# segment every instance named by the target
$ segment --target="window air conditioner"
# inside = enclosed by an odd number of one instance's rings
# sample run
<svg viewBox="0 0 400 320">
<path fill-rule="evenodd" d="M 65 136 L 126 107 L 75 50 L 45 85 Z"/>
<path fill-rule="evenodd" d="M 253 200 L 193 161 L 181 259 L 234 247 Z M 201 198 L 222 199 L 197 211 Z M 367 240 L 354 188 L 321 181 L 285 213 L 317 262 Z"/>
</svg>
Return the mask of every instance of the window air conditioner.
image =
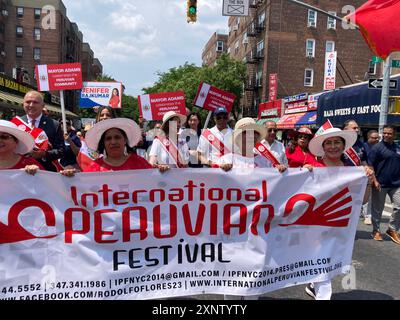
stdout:
<svg viewBox="0 0 400 320">
<path fill-rule="evenodd" d="M 8 10 L 4 9 L 2 11 L 2 15 L 6 17 L 9 15 Z"/>
</svg>

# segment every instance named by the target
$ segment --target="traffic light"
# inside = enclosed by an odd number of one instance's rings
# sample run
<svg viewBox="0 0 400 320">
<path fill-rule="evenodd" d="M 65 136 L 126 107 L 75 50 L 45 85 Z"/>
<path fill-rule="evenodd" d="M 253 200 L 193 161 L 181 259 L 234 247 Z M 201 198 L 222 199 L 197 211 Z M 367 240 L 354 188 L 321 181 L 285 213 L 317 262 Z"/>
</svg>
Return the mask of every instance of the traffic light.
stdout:
<svg viewBox="0 0 400 320">
<path fill-rule="evenodd" d="M 197 0 L 187 0 L 187 22 L 190 23 L 195 23 L 197 20 Z"/>
</svg>

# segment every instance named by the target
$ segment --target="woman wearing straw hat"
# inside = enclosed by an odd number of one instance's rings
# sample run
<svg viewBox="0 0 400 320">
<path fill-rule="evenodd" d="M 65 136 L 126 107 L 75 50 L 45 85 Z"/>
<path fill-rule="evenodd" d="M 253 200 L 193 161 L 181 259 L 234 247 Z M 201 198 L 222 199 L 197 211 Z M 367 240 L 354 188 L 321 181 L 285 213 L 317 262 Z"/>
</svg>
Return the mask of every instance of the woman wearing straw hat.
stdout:
<svg viewBox="0 0 400 320">
<path fill-rule="evenodd" d="M 90 149 L 95 150 L 100 154 L 103 154 L 103 157 L 96 159 L 84 170 L 85 172 L 108 171 L 133 170 L 138 169 L 149 169 L 153 168 L 145 159 L 129 152 L 130 149 L 137 145 L 141 138 L 141 131 L 138 125 L 133 120 L 122 118 L 116 118 L 96 123 L 86 134 L 86 141 L 87 145 Z"/>
<path fill-rule="evenodd" d="M 33 137 L 25 131 L 19 129 L 14 123 L 4 120 L 0 120 L 0 170 L 23 169 L 30 174 L 35 174 L 38 169 L 44 170 L 41 164 L 31 157 L 24 157 L 23 155 L 31 153 L 35 145 Z"/>
<path fill-rule="evenodd" d="M 309 166 L 320 166 L 314 155 L 309 151 L 309 143 L 313 136 L 312 131 L 308 128 L 303 127 L 298 129 L 295 133 L 294 137 L 295 143 L 296 141 L 294 148 L 288 147 L 286 150 L 286 156 L 288 160 L 289 167 L 292 168 L 304 167 L 306 168 Z"/>
<path fill-rule="evenodd" d="M 319 162 L 320 166 L 325 167 L 329 167 L 346 166 L 343 156 L 344 152 L 353 146 L 357 139 L 357 134 L 355 131 L 343 130 L 336 128 L 329 128 L 321 134 L 314 137 L 309 144 L 309 148 L 312 154 L 322 158 Z M 319 282 L 309 284 L 306 288 L 306 293 L 317 300 L 330 300 L 332 293 L 331 280 Z M 369 167 L 364 166 L 366 174 L 369 179 L 368 185 L 364 197 L 364 202 L 368 202 L 369 195 L 373 181 L 373 172 Z"/>
<path fill-rule="evenodd" d="M 182 124 L 186 123 L 186 116 L 169 110 L 163 117 L 162 129 L 165 134 L 157 136 L 153 142 L 149 155 L 149 161 L 151 165 L 158 168 L 162 172 L 169 170 L 171 168 L 183 168 L 188 167 L 189 157 L 189 150 L 186 142 L 179 138 L 178 132 Z"/>
<path fill-rule="evenodd" d="M 266 157 L 261 153 L 260 153 L 256 147 L 265 137 L 267 133 L 267 131 L 265 127 L 256 123 L 253 118 L 243 118 L 236 123 L 234 133 L 233 131 L 234 153 L 227 154 L 220 158 L 218 162 L 219 167 L 225 171 L 229 171 L 233 168 L 269 168 L 276 167 L 281 173 L 285 171 L 287 167 L 279 166 L 274 166 L 270 159 Z"/>
</svg>

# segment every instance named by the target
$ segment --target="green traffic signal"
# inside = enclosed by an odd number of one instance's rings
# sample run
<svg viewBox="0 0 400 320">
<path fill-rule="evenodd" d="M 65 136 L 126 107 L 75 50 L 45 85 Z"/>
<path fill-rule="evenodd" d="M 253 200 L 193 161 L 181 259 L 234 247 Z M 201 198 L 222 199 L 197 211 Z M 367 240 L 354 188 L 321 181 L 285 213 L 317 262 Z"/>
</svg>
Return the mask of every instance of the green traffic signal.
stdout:
<svg viewBox="0 0 400 320">
<path fill-rule="evenodd" d="M 189 13 L 193 15 L 194 13 L 195 15 L 197 10 L 195 6 L 190 6 L 189 9 Z"/>
</svg>

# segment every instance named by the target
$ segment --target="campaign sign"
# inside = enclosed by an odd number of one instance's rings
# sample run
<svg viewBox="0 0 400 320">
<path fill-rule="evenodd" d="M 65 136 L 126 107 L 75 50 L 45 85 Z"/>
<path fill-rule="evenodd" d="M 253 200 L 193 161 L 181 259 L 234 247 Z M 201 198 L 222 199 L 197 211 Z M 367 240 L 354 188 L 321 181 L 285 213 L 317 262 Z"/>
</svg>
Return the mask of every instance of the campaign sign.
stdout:
<svg viewBox="0 0 400 320">
<path fill-rule="evenodd" d="M 170 92 L 150 94 L 142 95 L 138 96 L 138 102 L 140 114 L 143 118 L 150 121 L 154 120 L 155 121 L 163 119 L 164 114 L 170 111 L 174 111 L 185 116 L 186 112 L 186 104 L 184 92 L 179 91 L 177 92 Z"/>
<path fill-rule="evenodd" d="M 82 80 L 82 70 L 81 63 L 71 63 L 67 64 L 60 64 L 38 65 L 36 66 L 35 71 L 39 91 L 53 91 L 72 90 L 76 90 L 81 89 L 83 85 Z"/>
<path fill-rule="evenodd" d="M 219 107 L 225 107 L 229 113 L 231 111 L 236 98 L 234 94 L 227 92 L 217 88 L 205 83 L 201 83 L 198 90 L 196 97 L 194 101 L 194 105 L 207 110 L 212 111 Z"/>
<path fill-rule="evenodd" d="M 113 108 L 121 108 L 122 98 L 122 83 L 118 82 L 84 82 L 83 87 L 81 91 L 80 102 L 80 108 L 92 108 L 98 106 L 109 106 Z"/>
</svg>

